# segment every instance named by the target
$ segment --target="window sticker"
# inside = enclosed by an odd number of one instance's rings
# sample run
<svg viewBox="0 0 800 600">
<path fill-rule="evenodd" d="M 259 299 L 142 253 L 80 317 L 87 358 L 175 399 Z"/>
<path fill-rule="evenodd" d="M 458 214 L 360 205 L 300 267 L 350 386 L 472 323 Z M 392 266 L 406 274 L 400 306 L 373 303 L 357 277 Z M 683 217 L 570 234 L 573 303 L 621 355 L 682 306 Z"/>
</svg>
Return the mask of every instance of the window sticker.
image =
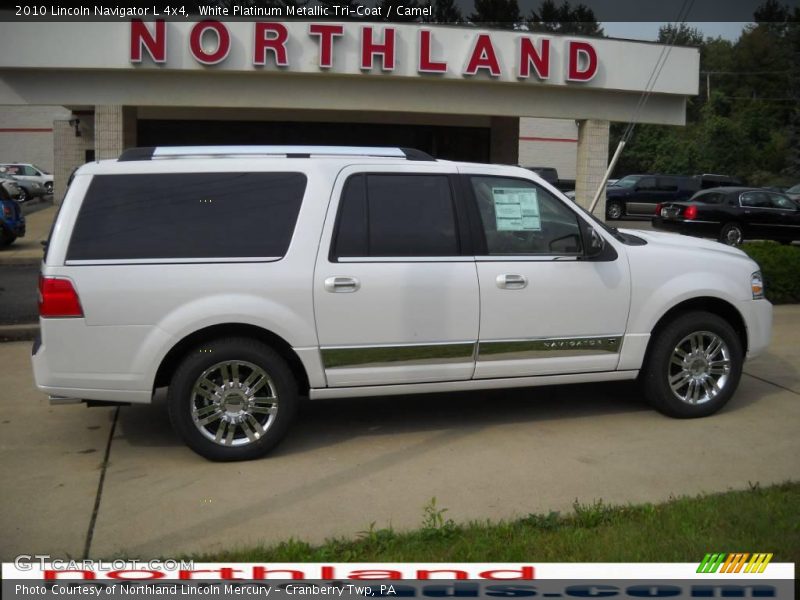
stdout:
<svg viewBox="0 0 800 600">
<path fill-rule="evenodd" d="M 495 210 L 496 224 L 497 231 L 541 231 L 541 221 L 536 188 L 515 188 L 493 187 L 492 192 Z"/>
</svg>

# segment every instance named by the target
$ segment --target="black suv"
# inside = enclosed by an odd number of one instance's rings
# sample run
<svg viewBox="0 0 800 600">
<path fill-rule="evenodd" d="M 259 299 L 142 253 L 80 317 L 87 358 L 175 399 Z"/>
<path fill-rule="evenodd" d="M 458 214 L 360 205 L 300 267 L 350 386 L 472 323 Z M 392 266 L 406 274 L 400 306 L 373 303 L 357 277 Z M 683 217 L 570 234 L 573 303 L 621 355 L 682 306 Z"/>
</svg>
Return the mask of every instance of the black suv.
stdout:
<svg viewBox="0 0 800 600">
<path fill-rule="evenodd" d="M 687 200 L 700 188 L 700 181 L 696 178 L 687 176 L 665 175 L 652 174 L 648 175 L 628 175 L 618 180 L 606 190 L 606 219 L 619 219 L 625 216 L 640 216 L 652 217 L 655 213 L 656 204 L 662 203 Z"/>
</svg>

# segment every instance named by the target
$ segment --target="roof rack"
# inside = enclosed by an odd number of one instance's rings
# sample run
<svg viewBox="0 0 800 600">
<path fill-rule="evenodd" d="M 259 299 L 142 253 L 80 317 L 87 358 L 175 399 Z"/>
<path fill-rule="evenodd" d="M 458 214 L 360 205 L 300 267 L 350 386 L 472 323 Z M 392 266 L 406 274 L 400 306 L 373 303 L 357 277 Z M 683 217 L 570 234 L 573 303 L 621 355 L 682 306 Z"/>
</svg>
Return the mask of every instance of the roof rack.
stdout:
<svg viewBox="0 0 800 600">
<path fill-rule="evenodd" d="M 207 157 L 237 157 L 282 156 L 289 158 L 309 158 L 313 156 L 339 157 L 344 156 L 360 156 L 394 158 L 404 158 L 408 160 L 427 161 L 436 161 L 433 157 L 426 153 L 415 149 L 395 147 L 360 147 L 338 146 L 232 146 L 176 146 L 131 148 L 122 152 L 118 162 Z"/>
</svg>

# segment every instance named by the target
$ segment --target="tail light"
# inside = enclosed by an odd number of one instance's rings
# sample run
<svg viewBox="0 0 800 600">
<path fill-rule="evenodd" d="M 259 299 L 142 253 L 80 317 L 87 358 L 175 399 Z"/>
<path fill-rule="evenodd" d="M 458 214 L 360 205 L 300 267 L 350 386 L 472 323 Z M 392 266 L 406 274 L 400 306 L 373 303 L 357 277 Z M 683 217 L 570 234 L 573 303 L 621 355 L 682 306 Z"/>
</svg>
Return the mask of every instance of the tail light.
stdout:
<svg viewBox="0 0 800 600">
<path fill-rule="evenodd" d="M 660 216 L 661 215 L 662 205 L 661 203 L 657 203 L 655 207 L 655 214 L 656 216 Z"/>
<path fill-rule="evenodd" d="M 6 218 L 11 219 L 14 215 L 13 216 L 13 211 L 11 205 L 4 203 L 3 206 L 3 214 L 4 218 Z"/>
<path fill-rule="evenodd" d="M 697 207 L 693 205 L 689 205 L 684 211 L 684 218 L 688 220 L 694 220 L 697 216 Z"/>
<path fill-rule="evenodd" d="M 84 317 L 79 297 L 71 281 L 67 279 L 39 276 L 39 315 L 44 318 L 61 317 Z"/>
</svg>

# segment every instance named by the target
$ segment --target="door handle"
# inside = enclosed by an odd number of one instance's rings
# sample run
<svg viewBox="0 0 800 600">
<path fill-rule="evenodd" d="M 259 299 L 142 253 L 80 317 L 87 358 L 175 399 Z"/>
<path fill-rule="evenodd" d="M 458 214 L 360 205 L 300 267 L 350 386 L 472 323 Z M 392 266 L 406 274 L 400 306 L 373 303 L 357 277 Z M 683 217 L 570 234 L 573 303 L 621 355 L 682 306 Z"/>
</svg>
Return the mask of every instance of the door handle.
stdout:
<svg viewBox="0 0 800 600">
<path fill-rule="evenodd" d="M 528 282 L 525 276 L 517 274 L 502 274 L 497 276 L 496 281 L 497 287 L 503 289 L 522 289 L 526 287 Z"/>
<path fill-rule="evenodd" d="M 329 277 L 324 282 L 324 287 L 326 291 L 333 293 L 351 293 L 357 291 L 360 287 L 360 281 L 354 277 Z"/>
</svg>

